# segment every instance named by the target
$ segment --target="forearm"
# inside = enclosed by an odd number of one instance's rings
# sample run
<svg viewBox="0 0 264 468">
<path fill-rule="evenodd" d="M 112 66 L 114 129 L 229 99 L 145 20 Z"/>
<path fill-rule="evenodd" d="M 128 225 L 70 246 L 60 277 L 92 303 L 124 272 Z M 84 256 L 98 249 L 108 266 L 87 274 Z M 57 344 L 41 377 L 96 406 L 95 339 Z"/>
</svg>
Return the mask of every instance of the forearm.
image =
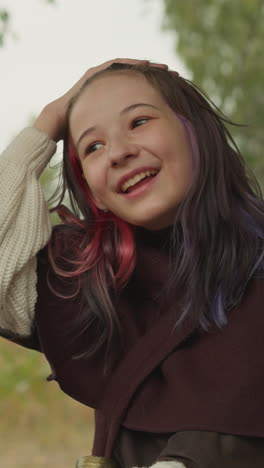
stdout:
<svg viewBox="0 0 264 468">
<path fill-rule="evenodd" d="M 32 126 L 38 130 L 39 130 L 47 135 L 51 139 L 56 142 L 62 138 L 63 134 L 63 125 L 64 123 L 62 119 L 56 112 L 52 107 L 52 103 L 44 108 L 39 115 Z"/>
<path fill-rule="evenodd" d="M 43 133 L 36 129 L 28 128 L 22 131 L 0 156 L 0 312 L 0 328 L 25 336 L 30 334 L 36 299 L 36 254 L 48 241 L 51 231 L 51 226 L 48 209 L 38 180 L 39 176 L 56 149 L 56 143 Z"/>
</svg>

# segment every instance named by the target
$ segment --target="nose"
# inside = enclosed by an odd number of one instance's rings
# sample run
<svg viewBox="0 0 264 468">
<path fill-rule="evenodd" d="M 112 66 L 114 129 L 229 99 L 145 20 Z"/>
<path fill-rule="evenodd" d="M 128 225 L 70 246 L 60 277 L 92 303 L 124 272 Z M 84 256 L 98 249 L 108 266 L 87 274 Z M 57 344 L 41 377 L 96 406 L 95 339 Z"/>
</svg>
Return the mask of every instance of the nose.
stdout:
<svg viewBox="0 0 264 468">
<path fill-rule="evenodd" d="M 109 162 L 112 167 L 124 164 L 127 159 L 134 158 L 139 154 L 139 149 L 138 145 L 130 141 L 124 136 L 119 135 L 111 141 L 109 148 Z"/>
</svg>

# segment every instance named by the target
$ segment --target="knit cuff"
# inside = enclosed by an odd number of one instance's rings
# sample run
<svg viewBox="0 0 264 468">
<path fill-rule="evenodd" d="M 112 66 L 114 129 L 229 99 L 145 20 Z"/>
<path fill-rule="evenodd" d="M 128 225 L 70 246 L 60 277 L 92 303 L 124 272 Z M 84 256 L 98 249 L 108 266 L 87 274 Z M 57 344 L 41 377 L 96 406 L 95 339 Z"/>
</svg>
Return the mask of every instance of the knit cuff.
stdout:
<svg viewBox="0 0 264 468">
<path fill-rule="evenodd" d="M 6 167 L 6 163 L 10 167 L 13 163 L 17 169 L 20 165 L 21 171 L 31 171 L 35 173 L 38 178 L 55 152 L 57 147 L 56 142 L 50 139 L 48 135 L 40 130 L 33 127 L 26 127 L 12 141 L 2 153 L 0 159 L 0 166 Z"/>
</svg>

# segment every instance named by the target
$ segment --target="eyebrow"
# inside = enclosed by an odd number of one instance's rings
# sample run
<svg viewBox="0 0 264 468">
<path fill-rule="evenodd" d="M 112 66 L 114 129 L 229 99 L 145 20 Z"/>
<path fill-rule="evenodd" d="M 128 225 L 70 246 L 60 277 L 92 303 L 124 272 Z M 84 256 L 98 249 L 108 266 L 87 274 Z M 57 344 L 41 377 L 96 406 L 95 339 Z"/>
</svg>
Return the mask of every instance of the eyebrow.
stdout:
<svg viewBox="0 0 264 468">
<path fill-rule="evenodd" d="M 129 106 L 123 109 L 120 113 L 120 115 L 121 115 L 125 114 L 131 110 L 135 109 L 135 108 L 143 106 L 152 108 L 156 110 L 160 110 L 155 106 L 151 104 L 145 103 L 137 103 L 135 104 L 129 105 Z M 76 144 L 76 148 L 78 148 L 79 144 L 80 144 L 81 140 L 89 134 L 96 130 L 96 127 L 94 126 L 87 128 L 80 136 Z"/>
</svg>

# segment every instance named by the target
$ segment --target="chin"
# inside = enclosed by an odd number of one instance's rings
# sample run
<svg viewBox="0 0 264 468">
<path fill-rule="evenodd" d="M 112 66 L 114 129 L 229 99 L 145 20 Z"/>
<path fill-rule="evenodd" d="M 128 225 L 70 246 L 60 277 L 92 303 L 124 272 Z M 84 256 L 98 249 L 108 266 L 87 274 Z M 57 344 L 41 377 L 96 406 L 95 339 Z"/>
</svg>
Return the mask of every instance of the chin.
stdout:
<svg viewBox="0 0 264 468">
<path fill-rule="evenodd" d="M 135 216 L 127 216 L 122 216 L 123 213 L 117 214 L 123 220 L 133 226 L 141 227 L 152 231 L 164 229 L 174 224 L 177 209 L 175 207 L 172 209 L 164 211 L 164 207 L 159 210 L 157 206 L 155 208 L 146 206 L 139 211 L 141 212 L 135 210 Z M 148 218 L 145 214 L 149 214 Z"/>
</svg>

